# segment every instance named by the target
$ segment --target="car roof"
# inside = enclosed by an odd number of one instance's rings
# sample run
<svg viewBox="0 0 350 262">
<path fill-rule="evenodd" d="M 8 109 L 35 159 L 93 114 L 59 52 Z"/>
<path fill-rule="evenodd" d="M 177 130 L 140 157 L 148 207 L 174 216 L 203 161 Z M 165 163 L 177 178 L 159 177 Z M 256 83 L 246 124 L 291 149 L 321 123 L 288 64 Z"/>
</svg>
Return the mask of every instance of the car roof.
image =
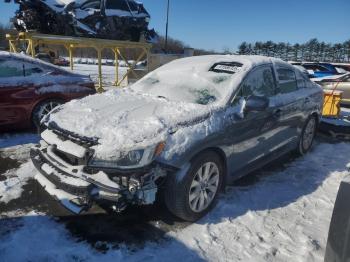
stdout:
<svg viewBox="0 0 350 262">
<path fill-rule="evenodd" d="M 222 63 L 233 62 L 242 64 L 242 68 L 246 71 L 256 66 L 267 64 L 276 64 L 279 66 L 283 66 L 294 69 L 294 67 L 288 63 L 280 59 L 270 57 L 254 55 L 205 55 L 203 56 L 198 56 L 188 57 L 180 59 L 175 60 L 161 67 L 163 71 L 164 70 L 169 70 L 178 68 L 189 69 L 193 68 L 200 69 L 200 71 L 208 71 L 214 64 L 218 63 Z"/>
<path fill-rule="evenodd" d="M 62 69 L 59 67 L 55 66 L 52 64 L 45 62 L 42 60 L 36 58 L 32 58 L 31 56 L 25 54 L 19 53 L 12 53 L 5 51 L 0 51 L 0 59 L 17 59 L 26 60 L 27 62 L 34 63 L 38 63 L 46 65 L 46 66 L 55 67 L 58 69 Z M 38 53 L 38 55 L 42 56 L 43 53 Z"/>
<path fill-rule="evenodd" d="M 42 66 L 47 68 L 48 69 L 52 70 L 55 69 L 58 71 L 63 72 L 70 75 L 80 76 L 84 77 L 85 76 L 78 73 L 68 71 L 63 68 L 44 61 L 39 59 L 40 58 L 33 58 L 30 56 L 25 54 L 17 53 L 13 53 L 5 51 L 0 51 L 0 60 L 2 59 L 4 60 L 17 59 L 30 63 L 34 64 L 38 64 L 38 66 Z"/>
</svg>

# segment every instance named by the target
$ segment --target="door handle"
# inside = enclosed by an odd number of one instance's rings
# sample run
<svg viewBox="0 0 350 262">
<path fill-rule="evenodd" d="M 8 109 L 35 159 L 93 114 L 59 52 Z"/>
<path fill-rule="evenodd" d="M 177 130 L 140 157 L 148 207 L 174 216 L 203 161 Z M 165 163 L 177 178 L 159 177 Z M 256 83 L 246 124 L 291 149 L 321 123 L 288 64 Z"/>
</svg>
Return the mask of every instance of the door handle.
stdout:
<svg viewBox="0 0 350 262">
<path fill-rule="evenodd" d="M 276 118 L 280 118 L 282 115 L 282 110 L 280 109 L 278 109 L 273 112 L 273 116 Z"/>
</svg>

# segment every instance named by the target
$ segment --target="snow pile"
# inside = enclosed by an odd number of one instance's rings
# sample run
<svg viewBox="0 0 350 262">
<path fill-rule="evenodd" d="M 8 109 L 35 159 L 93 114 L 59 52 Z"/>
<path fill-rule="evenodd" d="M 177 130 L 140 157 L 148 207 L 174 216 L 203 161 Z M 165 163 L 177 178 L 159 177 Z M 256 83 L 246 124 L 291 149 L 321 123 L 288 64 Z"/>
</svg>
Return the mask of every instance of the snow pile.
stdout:
<svg viewBox="0 0 350 262">
<path fill-rule="evenodd" d="M 20 197 L 23 191 L 22 186 L 26 184 L 28 180 L 34 177 L 37 171 L 31 162 L 32 161 L 30 161 L 20 166 L 22 167 L 18 169 L 14 170 L 10 170 L 3 174 L 1 175 L 5 177 L 5 180 L 0 181 L 0 202 L 8 203 L 8 202 L 12 200 Z"/>
<path fill-rule="evenodd" d="M 135 261 L 174 261 L 174 259 L 184 261 L 297 261 L 323 261 L 330 220 L 340 181 L 349 173 L 346 168 L 350 161 L 349 153 L 350 144 L 340 143 L 338 144 L 323 144 L 315 146 L 314 150 L 307 155 L 288 163 L 285 169 L 260 177 L 260 181 L 253 185 L 229 188 L 219 201 L 218 206 L 203 219 L 185 228 L 167 233 L 166 241 L 155 243 L 146 243 L 144 247 L 130 251 L 124 246 L 113 247 L 113 243 L 107 244 L 110 248 L 106 253 L 100 253 L 90 247 L 86 242 L 82 242 L 72 238 L 63 225 L 43 215 L 32 212 L 21 218 L 11 218 L 12 214 L 2 214 L 3 218 L 0 221 L 0 252 L 5 261 L 24 261 L 28 260 L 39 261 Z M 333 158 L 329 158 L 329 152 L 338 152 Z"/>
</svg>

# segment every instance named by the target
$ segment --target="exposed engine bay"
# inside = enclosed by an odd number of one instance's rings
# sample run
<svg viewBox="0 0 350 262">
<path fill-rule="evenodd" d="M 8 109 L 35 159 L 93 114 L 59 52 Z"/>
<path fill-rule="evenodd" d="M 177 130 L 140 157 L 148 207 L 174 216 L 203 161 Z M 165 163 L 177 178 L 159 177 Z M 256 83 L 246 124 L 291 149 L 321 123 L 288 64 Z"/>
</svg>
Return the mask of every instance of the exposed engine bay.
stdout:
<svg viewBox="0 0 350 262">
<path fill-rule="evenodd" d="M 39 33 L 81 37 L 99 38 L 106 39 L 130 41 L 140 41 L 155 42 L 157 38 L 156 31 L 148 29 L 150 16 L 142 4 L 133 0 L 14 0 L 15 3 L 19 4 L 19 9 L 16 13 L 12 21 L 16 29 L 21 32 L 27 32 L 34 31 Z M 6 2 L 11 2 L 11 0 L 3 0 Z"/>
</svg>

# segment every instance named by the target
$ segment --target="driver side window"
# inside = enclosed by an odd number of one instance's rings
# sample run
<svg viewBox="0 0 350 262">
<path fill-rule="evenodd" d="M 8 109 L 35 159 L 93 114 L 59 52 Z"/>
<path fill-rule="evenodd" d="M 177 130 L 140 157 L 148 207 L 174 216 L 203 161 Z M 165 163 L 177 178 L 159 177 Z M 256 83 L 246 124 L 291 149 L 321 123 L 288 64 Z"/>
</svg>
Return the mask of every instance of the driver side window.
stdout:
<svg viewBox="0 0 350 262">
<path fill-rule="evenodd" d="M 261 66 L 251 71 L 247 77 L 241 85 L 241 96 L 246 98 L 250 96 L 257 96 L 270 97 L 274 95 L 275 93 L 275 83 L 272 68 L 269 66 Z"/>
</svg>

